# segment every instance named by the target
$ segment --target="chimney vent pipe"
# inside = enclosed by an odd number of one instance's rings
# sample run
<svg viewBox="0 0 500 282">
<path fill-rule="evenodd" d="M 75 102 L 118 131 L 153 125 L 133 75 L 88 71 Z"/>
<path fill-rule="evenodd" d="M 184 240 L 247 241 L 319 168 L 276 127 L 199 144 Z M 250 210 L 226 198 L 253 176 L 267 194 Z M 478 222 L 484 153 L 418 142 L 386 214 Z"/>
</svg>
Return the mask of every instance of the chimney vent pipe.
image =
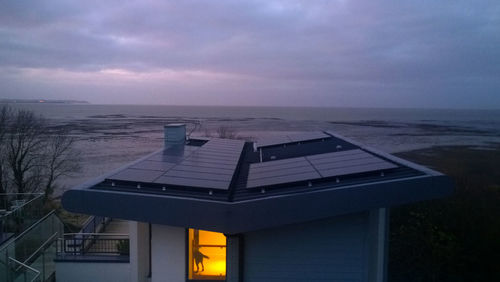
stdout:
<svg viewBox="0 0 500 282">
<path fill-rule="evenodd" d="M 175 123 L 173 124 L 168 124 L 164 126 L 164 141 L 165 147 L 169 147 L 173 145 L 176 145 L 185 144 L 186 138 L 186 125 L 184 124 Z"/>
</svg>

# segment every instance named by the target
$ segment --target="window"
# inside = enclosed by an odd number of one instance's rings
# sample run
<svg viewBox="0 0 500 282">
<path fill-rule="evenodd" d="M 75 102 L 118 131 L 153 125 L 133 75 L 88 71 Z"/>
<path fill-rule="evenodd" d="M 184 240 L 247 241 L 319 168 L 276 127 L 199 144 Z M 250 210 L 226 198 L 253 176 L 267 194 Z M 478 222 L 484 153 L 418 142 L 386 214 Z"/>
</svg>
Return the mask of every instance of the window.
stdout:
<svg viewBox="0 0 500 282">
<path fill-rule="evenodd" d="M 188 236 L 188 280 L 225 280 L 226 276 L 226 237 L 221 233 L 205 231 L 193 229 L 189 229 Z"/>
</svg>

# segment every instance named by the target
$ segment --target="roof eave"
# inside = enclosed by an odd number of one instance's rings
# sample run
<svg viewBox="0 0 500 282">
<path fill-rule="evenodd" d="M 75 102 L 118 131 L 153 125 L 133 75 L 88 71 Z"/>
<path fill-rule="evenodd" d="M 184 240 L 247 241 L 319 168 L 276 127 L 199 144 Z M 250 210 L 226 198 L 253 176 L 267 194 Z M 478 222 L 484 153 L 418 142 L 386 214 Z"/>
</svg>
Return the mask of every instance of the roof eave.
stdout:
<svg viewBox="0 0 500 282">
<path fill-rule="evenodd" d="M 368 210 L 375 208 L 386 207 L 424 200 L 434 199 L 451 195 L 453 191 L 453 184 L 447 176 L 440 175 L 426 175 L 407 178 L 330 188 L 293 194 L 273 196 L 234 202 L 215 201 L 199 199 L 152 194 L 135 193 L 94 189 L 75 189 L 68 191 L 63 195 L 62 204 L 67 211 L 159 224 L 214 231 L 230 234 L 234 234 L 273 227 L 309 221 Z"/>
</svg>

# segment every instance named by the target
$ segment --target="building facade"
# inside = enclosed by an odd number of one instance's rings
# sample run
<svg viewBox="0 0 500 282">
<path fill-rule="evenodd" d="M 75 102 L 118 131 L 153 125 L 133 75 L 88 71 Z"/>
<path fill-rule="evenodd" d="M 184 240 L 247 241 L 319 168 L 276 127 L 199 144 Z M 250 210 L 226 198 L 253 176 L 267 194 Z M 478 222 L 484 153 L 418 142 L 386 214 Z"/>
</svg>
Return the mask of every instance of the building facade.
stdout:
<svg viewBox="0 0 500 282">
<path fill-rule="evenodd" d="M 129 281 L 370 281 L 384 281 L 386 276 L 388 219 L 390 206 L 447 196 L 453 191 L 448 177 L 434 171 L 369 148 L 331 132 L 312 132 L 253 142 L 212 138 L 186 138 L 184 125 L 176 124 L 165 127 L 165 147 L 129 165 L 66 192 L 63 196 L 63 206 L 69 211 L 129 220 L 130 250 Z M 59 276 L 61 282 L 70 278 Z"/>
</svg>

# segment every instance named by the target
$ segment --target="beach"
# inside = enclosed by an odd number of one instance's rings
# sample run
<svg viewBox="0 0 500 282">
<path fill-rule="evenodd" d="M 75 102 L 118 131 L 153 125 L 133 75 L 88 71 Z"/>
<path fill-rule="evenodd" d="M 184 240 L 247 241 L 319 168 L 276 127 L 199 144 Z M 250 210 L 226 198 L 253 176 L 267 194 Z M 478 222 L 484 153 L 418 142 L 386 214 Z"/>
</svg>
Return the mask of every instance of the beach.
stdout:
<svg viewBox="0 0 500 282">
<path fill-rule="evenodd" d="M 57 194 L 76 185 L 120 167 L 149 153 L 160 149 L 163 145 L 163 126 L 169 123 L 186 122 L 190 136 L 216 135 L 217 128 L 224 127 L 230 129 L 239 138 L 255 141 L 269 136 L 280 135 L 296 132 L 330 130 L 372 147 L 390 153 L 405 152 L 420 149 L 447 146 L 466 146 L 496 150 L 500 141 L 500 111 L 490 110 L 454 110 L 406 109 L 337 108 L 233 107 L 104 105 L 18 104 L 11 107 L 30 110 L 47 118 L 52 129 L 65 127 L 76 140 L 76 148 L 81 154 L 81 171 L 61 180 Z"/>
</svg>

